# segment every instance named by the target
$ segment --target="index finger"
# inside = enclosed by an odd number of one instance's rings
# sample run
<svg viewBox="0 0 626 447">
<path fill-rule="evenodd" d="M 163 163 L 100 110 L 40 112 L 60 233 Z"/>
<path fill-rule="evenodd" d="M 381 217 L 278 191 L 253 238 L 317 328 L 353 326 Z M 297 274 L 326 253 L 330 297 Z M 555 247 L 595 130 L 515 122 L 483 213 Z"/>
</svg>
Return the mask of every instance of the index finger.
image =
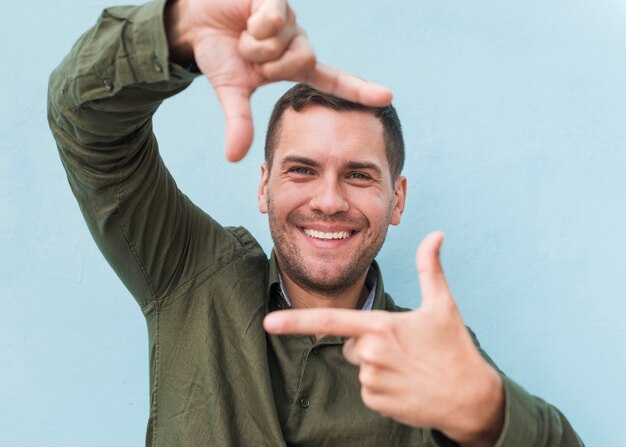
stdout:
<svg viewBox="0 0 626 447">
<path fill-rule="evenodd" d="M 346 72 L 318 62 L 313 70 L 304 81 L 317 89 L 341 98 L 368 106 L 377 107 L 384 107 L 390 104 L 393 96 L 391 90 L 385 87 L 354 76 Z"/>
<path fill-rule="evenodd" d="M 319 90 L 329 94 L 343 98 L 350 101 L 373 107 L 383 107 L 390 104 L 393 96 L 391 91 L 387 88 L 354 76 L 346 72 L 318 62 L 303 30 L 299 29 L 288 48 L 280 58 L 261 64 L 261 71 L 264 77 L 271 81 L 288 80 L 306 83 Z"/>
<path fill-rule="evenodd" d="M 292 309 L 290 310 L 276 311 L 267 315 L 264 320 L 264 327 L 267 332 L 275 334 L 290 334 L 309 335 L 320 334 L 347 337 L 358 337 L 372 329 L 372 323 L 378 316 L 372 311 L 366 312 L 359 310 L 337 309 Z"/>
</svg>

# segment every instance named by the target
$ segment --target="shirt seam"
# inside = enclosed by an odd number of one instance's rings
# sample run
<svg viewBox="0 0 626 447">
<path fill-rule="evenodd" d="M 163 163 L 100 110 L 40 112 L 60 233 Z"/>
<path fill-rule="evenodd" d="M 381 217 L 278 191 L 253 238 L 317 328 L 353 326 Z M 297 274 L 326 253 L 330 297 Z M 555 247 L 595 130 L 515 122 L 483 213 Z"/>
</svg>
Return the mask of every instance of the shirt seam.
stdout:
<svg viewBox="0 0 626 447">
<path fill-rule="evenodd" d="M 153 402 L 154 416 L 152 430 L 152 446 L 155 446 L 157 441 L 158 408 L 158 394 L 159 374 L 160 364 L 159 347 L 160 313 L 160 309 L 156 305 L 155 312 L 155 354 L 154 385 Z"/>
<path fill-rule="evenodd" d="M 116 180 L 118 196 L 116 213 L 118 214 L 120 232 L 132 254 L 134 260 L 137 266 L 140 270 L 149 292 L 151 300 L 149 301 L 155 301 L 156 296 L 153 285 L 151 282 L 142 262 L 140 262 L 139 256 L 134 247 L 134 245 L 127 235 L 125 230 L 125 226 L 122 222 L 121 215 L 122 202 L 123 186 L 120 177 L 120 169 L 119 162 L 116 167 L 117 172 L 116 176 Z"/>
<path fill-rule="evenodd" d="M 207 271 L 219 264 L 228 256 L 232 256 L 231 260 L 224 263 L 209 274 L 207 280 L 214 276 L 237 260 L 246 255 L 261 250 L 257 247 L 240 246 L 235 248 L 234 252 L 226 253 L 210 264 L 200 270 L 173 290 L 165 295 L 158 297 L 153 293 L 153 298 L 142 306 L 142 310 L 145 315 L 149 314 L 152 309 L 158 307 L 162 309 L 175 303 L 197 288 L 202 286 L 204 281 L 191 288 L 184 293 L 180 293 L 180 290 L 203 274 Z"/>
</svg>

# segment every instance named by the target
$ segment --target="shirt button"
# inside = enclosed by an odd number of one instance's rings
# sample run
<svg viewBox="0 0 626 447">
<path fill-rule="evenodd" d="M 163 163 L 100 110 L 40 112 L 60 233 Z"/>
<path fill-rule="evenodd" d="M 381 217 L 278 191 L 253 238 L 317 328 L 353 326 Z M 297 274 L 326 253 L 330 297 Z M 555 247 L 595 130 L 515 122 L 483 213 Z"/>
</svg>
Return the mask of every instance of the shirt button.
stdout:
<svg viewBox="0 0 626 447">
<path fill-rule="evenodd" d="M 318 347 L 314 347 L 312 350 L 313 354 L 318 355 L 319 353 L 319 349 Z"/>
<path fill-rule="evenodd" d="M 103 81 L 103 82 L 105 89 L 111 91 L 113 88 L 113 83 L 111 79 L 105 78 Z"/>
<path fill-rule="evenodd" d="M 300 406 L 304 409 L 308 408 L 310 406 L 310 402 L 308 398 L 305 397 L 300 400 Z"/>
<path fill-rule="evenodd" d="M 156 57 L 153 60 L 153 67 L 156 72 L 162 72 L 163 70 L 162 66 Z"/>
</svg>

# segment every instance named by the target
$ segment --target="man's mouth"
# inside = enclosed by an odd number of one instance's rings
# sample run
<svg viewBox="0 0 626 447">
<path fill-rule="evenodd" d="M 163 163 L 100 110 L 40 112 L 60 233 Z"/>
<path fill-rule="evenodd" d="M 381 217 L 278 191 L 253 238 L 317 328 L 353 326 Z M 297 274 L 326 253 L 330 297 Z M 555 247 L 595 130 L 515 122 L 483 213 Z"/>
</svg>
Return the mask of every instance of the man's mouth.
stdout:
<svg viewBox="0 0 626 447">
<path fill-rule="evenodd" d="M 308 235 L 309 237 L 326 240 L 345 239 L 351 237 L 354 233 L 354 231 L 324 232 L 307 228 L 303 228 L 304 233 Z"/>
</svg>

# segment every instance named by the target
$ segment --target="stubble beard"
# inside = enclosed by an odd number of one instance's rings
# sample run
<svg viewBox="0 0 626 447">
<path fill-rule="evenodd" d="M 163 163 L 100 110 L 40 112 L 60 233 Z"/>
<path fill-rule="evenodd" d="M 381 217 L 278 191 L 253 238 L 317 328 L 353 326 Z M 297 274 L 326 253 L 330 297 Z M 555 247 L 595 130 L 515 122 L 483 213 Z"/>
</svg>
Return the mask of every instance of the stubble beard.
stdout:
<svg viewBox="0 0 626 447">
<path fill-rule="evenodd" d="M 301 212 L 295 211 L 289 214 L 282 224 L 268 196 L 267 205 L 270 229 L 281 274 L 286 275 L 299 286 L 308 291 L 331 297 L 340 295 L 356 283 L 363 277 L 383 245 L 387 232 L 391 211 L 387 214 L 387 220 L 372 233 L 373 238 L 360 245 L 353 255 L 339 266 L 331 261 L 336 260 L 334 256 L 318 256 L 316 263 L 328 261 L 327 266 L 312 273 L 307 265 L 307 253 L 303 253 L 297 245 L 290 239 L 289 234 L 305 222 L 342 223 L 354 224 L 364 232 L 370 229 L 369 223 L 365 217 L 361 219 L 349 219 L 345 216 L 339 217 L 328 216 L 318 212 L 314 212 L 306 216 Z"/>
</svg>

